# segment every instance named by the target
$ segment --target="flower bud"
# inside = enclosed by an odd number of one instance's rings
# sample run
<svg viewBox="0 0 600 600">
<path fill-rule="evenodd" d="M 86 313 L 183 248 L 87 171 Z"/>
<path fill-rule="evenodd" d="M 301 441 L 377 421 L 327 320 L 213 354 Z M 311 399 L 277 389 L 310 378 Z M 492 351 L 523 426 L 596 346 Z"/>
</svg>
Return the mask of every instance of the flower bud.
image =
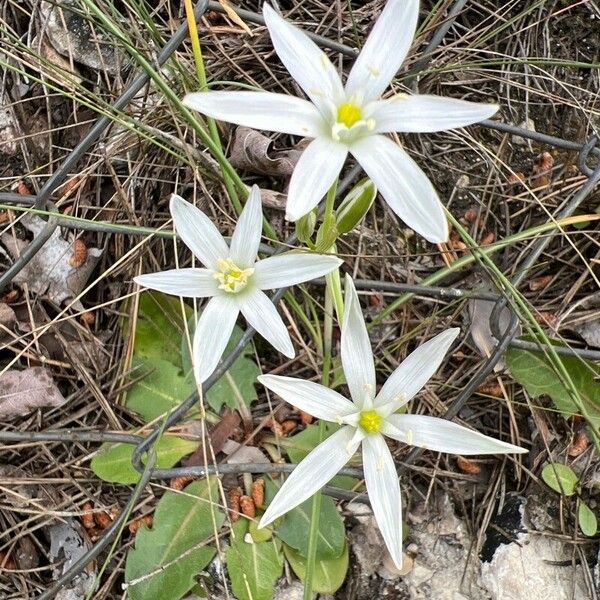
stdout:
<svg viewBox="0 0 600 600">
<path fill-rule="evenodd" d="M 344 234 L 353 230 L 362 220 L 370 208 L 377 194 L 377 189 L 373 182 L 368 178 L 364 178 L 352 188 L 341 203 L 336 212 L 336 223 L 339 234 Z"/>
</svg>

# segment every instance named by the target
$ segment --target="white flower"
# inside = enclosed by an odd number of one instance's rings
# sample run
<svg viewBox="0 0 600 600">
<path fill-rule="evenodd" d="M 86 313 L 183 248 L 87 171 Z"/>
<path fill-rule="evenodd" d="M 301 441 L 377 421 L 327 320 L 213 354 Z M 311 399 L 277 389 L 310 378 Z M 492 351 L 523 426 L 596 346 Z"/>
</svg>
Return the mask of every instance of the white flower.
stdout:
<svg viewBox="0 0 600 600">
<path fill-rule="evenodd" d="M 527 452 L 521 448 L 486 436 L 444 419 L 410 414 L 396 414 L 398 410 L 414 397 L 436 371 L 459 332 L 457 328 L 447 330 L 422 345 L 408 356 L 392 374 L 380 391 L 376 394 L 375 368 L 368 335 L 352 280 L 346 275 L 345 313 L 341 337 L 341 359 L 352 401 L 334 391 L 312 382 L 282 376 L 264 375 L 259 377 L 260 382 L 294 406 L 316 417 L 343 425 L 312 451 L 292 472 L 264 513 L 259 526 L 264 527 L 308 498 L 326 484 L 350 459 L 362 443 L 363 470 L 372 509 L 392 559 L 399 568 L 402 561 L 402 527 L 400 487 L 393 458 L 383 436 L 405 443 L 437 451 L 465 455 Z"/>
<path fill-rule="evenodd" d="M 238 221 L 229 246 L 209 218 L 197 208 L 176 195 L 171 198 L 170 209 L 178 234 L 192 252 L 207 268 L 177 269 L 134 277 L 137 284 L 165 293 L 194 298 L 211 298 L 203 311 L 196 328 L 193 344 L 194 373 L 198 382 L 203 382 L 212 374 L 229 340 L 239 313 L 243 314 L 249 324 L 280 352 L 290 358 L 296 355 L 288 332 L 274 305 L 263 290 L 290 286 L 322 276 L 337 268 L 343 262 L 336 257 L 302 252 L 289 252 L 257 261 L 263 219 L 259 188 L 254 186 Z"/>
<path fill-rule="evenodd" d="M 312 102 L 284 94 L 247 91 L 213 91 L 188 94 L 183 100 L 187 106 L 211 117 L 254 128 L 314 138 L 303 153 L 292 175 L 288 193 L 286 217 L 294 222 L 315 207 L 336 179 L 349 151 L 365 170 L 392 209 L 404 222 L 432 243 L 447 241 L 448 228 L 443 208 L 430 181 L 408 154 L 384 134 L 392 132 L 435 132 L 469 125 L 490 117 L 499 109 L 496 105 L 480 104 L 428 95 L 398 94 L 386 100 L 380 99 L 408 53 L 415 33 L 419 9 L 419 0 L 389 0 L 354 64 L 344 87 L 335 68 L 327 57 L 306 34 L 280 17 L 268 4 L 264 4 L 263 13 L 274 47 L 284 65 Z"/>
</svg>

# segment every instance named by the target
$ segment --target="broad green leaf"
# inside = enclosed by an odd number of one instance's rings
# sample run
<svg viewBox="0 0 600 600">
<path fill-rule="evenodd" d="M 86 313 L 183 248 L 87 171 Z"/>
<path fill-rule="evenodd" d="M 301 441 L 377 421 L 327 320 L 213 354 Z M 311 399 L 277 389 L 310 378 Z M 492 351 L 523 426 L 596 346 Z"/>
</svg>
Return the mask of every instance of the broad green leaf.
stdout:
<svg viewBox="0 0 600 600">
<path fill-rule="evenodd" d="M 227 568 L 233 592 L 238 600 L 270 600 L 273 595 L 275 585 L 283 570 L 283 556 L 281 548 L 281 542 L 275 539 L 258 543 L 249 543 L 244 540 L 248 530 L 248 523 L 246 519 L 242 519 L 232 526 L 233 535 L 226 553 Z"/>
<path fill-rule="evenodd" d="M 129 409 L 138 413 L 145 422 L 149 422 L 174 408 L 195 391 L 196 387 L 192 379 L 184 377 L 181 368 L 170 361 L 157 358 L 138 358 L 134 360 L 131 376 L 135 381 L 128 390 L 125 400 L 125 404 Z"/>
<path fill-rule="evenodd" d="M 180 352 L 182 335 L 185 330 L 184 326 L 186 321 L 192 316 L 193 311 L 188 305 L 184 304 L 185 315 L 182 315 L 180 298 L 153 291 L 148 291 L 140 294 L 133 346 L 134 356 L 150 359 L 162 359 L 182 368 L 181 356 Z M 123 330 L 127 335 L 128 329 L 126 323 Z"/>
<path fill-rule="evenodd" d="M 139 481 L 140 475 L 133 467 L 131 461 L 135 446 L 128 444 L 104 443 L 91 462 L 91 467 L 94 473 L 104 481 L 125 484 L 133 484 Z M 161 436 L 154 446 L 157 457 L 156 468 L 171 468 L 185 456 L 192 453 L 197 449 L 199 442 L 184 439 L 173 436 Z"/>
<path fill-rule="evenodd" d="M 570 393 L 544 353 L 516 348 L 509 348 L 506 357 L 509 370 L 514 379 L 524 386 L 528 393 L 535 397 L 546 395 L 550 396 L 557 408 L 567 417 L 580 412 L 571 397 Z M 560 356 L 561 360 L 581 398 L 590 425 L 596 434 L 600 431 L 600 384 L 595 379 L 600 373 L 600 366 L 590 361 L 584 361 L 574 357 Z"/>
<path fill-rule="evenodd" d="M 313 581 L 313 590 L 318 593 L 325 594 L 333 594 L 341 587 L 345 579 L 347 573 L 349 562 L 349 553 L 347 544 L 346 543 L 340 556 L 332 559 L 321 559 L 315 561 L 315 569 Z M 301 555 L 294 549 L 285 544 L 283 545 L 285 556 L 295 573 L 304 583 L 306 572 L 306 558 Z"/>
<path fill-rule="evenodd" d="M 214 557 L 216 550 L 209 540 L 223 524 L 224 514 L 215 507 L 220 500 L 217 481 L 213 479 L 192 482 L 181 492 L 167 491 L 156 506 L 152 530 L 142 526 L 135 537 L 135 547 L 128 552 L 125 570 L 125 580 L 132 585 L 128 588 L 128 599 L 133 600 L 178 600 L 196 585 L 196 577 Z"/>
<path fill-rule="evenodd" d="M 579 526 L 584 535 L 591 537 L 595 536 L 597 532 L 597 519 L 593 511 L 585 503 L 580 501 L 578 511 L 578 518 Z"/>
<path fill-rule="evenodd" d="M 542 469 L 542 478 L 547 485 L 556 492 L 567 496 L 571 496 L 575 494 L 578 482 L 578 478 L 574 471 L 568 466 L 558 463 L 549 463 Z"/>
<path fill-rule="evenodd" d="M 321 506 L 317 539 L 317 558 L 334 558 L 340 556 L 344 549 L 345 543 L 345 530 L 342 518 L 331 497 L 323 496 L 321 500 Z M 312 508 L 312 497 L 307 500 L 281 517 L 273 526 L 275 535 L 286 544 L 298 551 L 303 556 L 307 556 Z M 266 477 L 266 499 L 267 505 L 273 498 L 279 487 L 277 483 Z"/>
<path fill-rule="evenodd" d="M 260 371 L 253 358 L 253 348 L 250 343 L 244 350 L 225 374 L 211 388 L 207 393 L 205 399 L 217 414 L 224 405 L 235 410 L 244 404 L 248 406 L 258 398 L 255 386 L 256 380 Z M 188 343 L 184 337 L 181 350 L 185 373 L 191 372 L 192 368 Z M 231 338 L 224 352 L 224 357 L 232 350 L 242 337 L 243 331 L 240 327 L 236 326 L 233 331 Z M 190 331 L 194 330 L 193 323 L 190 323 Z"/>
<path fill-rule="evenodd" d="M 296 463 L 301 462 L 320 442 L 319 429 L 318 425 L 308 425 L 304 430 L 293 436 L 281 440 L 281 445 L 285 447 L 291 462 Z M 331 481 L 329 485 L 343 489 L 354 490 L 359 486 L 360 481 L 352 476 L 335 476 Z M 324 440 L 340 428 L 338 425 L 326 422 Z"/>
</svg>

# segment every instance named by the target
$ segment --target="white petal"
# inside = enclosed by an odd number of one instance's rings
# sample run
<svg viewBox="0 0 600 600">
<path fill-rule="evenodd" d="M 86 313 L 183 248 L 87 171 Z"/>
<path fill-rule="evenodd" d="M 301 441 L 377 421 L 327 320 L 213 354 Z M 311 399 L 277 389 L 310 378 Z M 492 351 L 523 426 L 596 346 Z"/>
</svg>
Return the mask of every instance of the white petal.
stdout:
<svg viewBox="0 0 600 600">
<path fill-rule="evenodd" d="M 346 92 L 349 97 L 354 93 L 363 94 L 366 101 L 379 98 L 390 83 L 404 60 L 410 48 L 414 35 L 418 18 L 419 6 L 419 0 L 388 0 L 386 6 L 375 24 L 350 72 L 346 85 Z"/>
<path fill-rule="evenodd" d="M 150 274 L 146 274 L 134 277 L 134 281 L 139 285 L 168 294 L 177 295 L 185 297 L 198 298 L 214 296 L 218 291 L 218 286 L 213 276 L 214 272 L 208 269 L 194 268 L 189 268 L 185 269 L 174 269 Z"/>
<path fill-rule="evenodd" d="M 355 428 L 347 426 L 341 428 L 320 444 L 294 469 L 268 507 L 259 524 L 259 528 L 267 525 L 285 513 L 299 505 L 324 486 L 349 460 L 358 448 L 358 444 L 351 444 Z"/>
<path fill-rule="evenodd" d="M 303 31 L 289 23 L 279 16 L 269 4 L 265 3 L 263 7 L 263 15 L 275 49 L 284 66 L 313 102 L 318 107 L 325 113 L 326 100 L 332 101 L 336 104 L 343 100 L 343 87 L 338 73 L 326 55 Z"/>
<path fill-rule="evenodd" d="M 488 118 L 495 114 L 500 109 L 498 105 L 470 102 L 457 99 L 440 97 L 431 95 L 420 95 L 408 96 L 404 94 L 400 94 L 388 100 L 376 102 L 369 116 L 375 121 L 375 133 L 402 132 L 437 132 L 462 127 L 473 124 Z"/>
<path fill-rule="evenodd" d="M 286 219 L 294 221 L 302 217 L 315 207 L 323 197 L 331 186 L 343 167 L 347 154 L 347 147 L 326 137 L 318 137 L 311 142 L 304 151 L 294 169 L 289 186 L 286 209 Z"/>
<path fill-rule="evenodd" d="M 252 267 L 256 261 L 261 237 L 263 217 L 261 200 L 259 188 L 255 185 L 253 186 L 245 205 L 240 215 L 239 219 L 232 237 L 230 249 L 230 257 L 235 264 L 239 267 L 244 268 Z"/>
<path fill-rule="evenodd" d="M 363 440 L 363 470 L 370 502 L 378 525 L 390 554 L 397 567 L 401 569 L 402 561 L 402 518 L 401 495 L 398 477 L 392 456 L 383 437 L 379 435 L 370 435 Z"/>
<path fill-rule="evenodd" d="M 214 371 L 223 353 L 232 333 L 239 311 L 233 298 L 223 295 L 212 298 L 204 309 L 199 320 L 194 336 L 193 345 L 193 362 L 195 378 L 198 383 L 204 382 Z"/>
<path fill-rule="evenodd" d="M 405 414 L 395 414 L 389 416 L 382 427 L 383 434 L 406 444 L 440 452 L 445 452 L 462 455 L 526 453 L 526 449 L 492 438 L 447 420 L 428 416 Z"/>
<path fill-rule="evenodd" d="M 345 286 L 344 316 L 341 333 L 341 356 L 343 369 L 352 398 L 358 407 L 363 407 L 365 402 L 369 405 L 375 395 L 375 371 L 372 350 L 357 294 L 350 276 L 346 274 Z"/>
<path fill-rule="evenodd" d="M 355 405 L 338 393 L 317 383 L 290 377 L 271 375 L 262 375 L 257 378 L 260 382 L 287 402 L 299 409 L 317 418 L 333 422 L 340 422 L 342 418 L 354 414 L 357 410 Z"/>
<path fill-rule="evenodd" d="M 452 344 L 460 332 L 460 328 L 451 328 L 439 334 L 418 347 L 395 369 L 380 391 L 375 400 L 375 406 L 380 407 L 391 403 L 388 414 L 396 411 L 414 397 L 434 374 L 438 369 Z"/>
<path fill-rule="evenodd" d="M 182 101 L 188 107 L 217 120 L 229 122 L 257 129 L 286 133 L 306 137 L 315 137 L 321 129 L 322 119 L 319 112 L 315 106 L 306 100 L 290 95 L 266 92 L 240 91 L 211 91 L 187 94 Z"/>
<path fill-rule="evenodd" d="M 433 186 L 425 174 L 403 149 L 382 134 L 366 137 L 352 145 L 351 152 L 373 181 L 392 210 L 408 225 L 432 243 L 440 243 L 448 240 L 448 227 L 443 207 Z"/>
<path fill-rule="evenodd" d="M 207 267 L 216 271 L 218 260 L 227 258 L 229 254 L 229 247 L 209 217 L 196 207 L 177 195 L 173 194 L 170 203 L 170 209 L 177 232 L 184 242 L 197 258 Z"/>
<path fill-rule="evenodd" d="M 291 286 L 317 278 L 329 273 L 341 265 L 344 261 L 336 257 L 306 252 L 293 251 L 261 260 L 255 264 L 254 283 L 261 289 L 272 289 Z"/>
<path fill-rule="evenodd" d="M 289 334 L 285 325 L 275 306 L 265 293 L 257 289 L 253 289 L 239 297 L 239 306 L 242 313 L 248 322 L 254 329 L 280 352 L 290 358 L 294 358 L 295 352 Z"/>
</svg>

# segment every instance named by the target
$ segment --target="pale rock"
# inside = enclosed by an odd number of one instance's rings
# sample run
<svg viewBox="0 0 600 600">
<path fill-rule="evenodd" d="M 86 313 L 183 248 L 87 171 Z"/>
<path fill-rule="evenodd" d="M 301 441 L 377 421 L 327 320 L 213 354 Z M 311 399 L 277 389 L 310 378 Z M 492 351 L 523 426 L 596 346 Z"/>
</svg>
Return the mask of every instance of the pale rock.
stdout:
<svg viewBox="0 0 600 600">
<path fill-rule="evenodd" d="M 411 600 L 490 600 L 489 596 L 477 583 L 480 562 L 473 552 L 474 543 L 465 523 L 456 516 L 450 498 L 445 494 L 440 494 L 426 505 L 420 505 L 408 515 L 410 525 L 409 536 L 411 550 L 416 550 L 411 570 L 402 578 L 407 587 Z"/>
<path fill-rule="evenodd" d="M 586 589 L 584 575 L 581 566 L 571 564 L 572 556 L 562 541 L 533 532 L 518 534 L 515 542 L 501 545 L 497 549 L 491 562 L 482 564 L 480 583 L 491 595 L 492 600 L 547 600 L 551 599 L 588 600 L 590 596 Z M 560 566 L 556 563 L 568 563 L 564 566 Z"/>
</svg>

